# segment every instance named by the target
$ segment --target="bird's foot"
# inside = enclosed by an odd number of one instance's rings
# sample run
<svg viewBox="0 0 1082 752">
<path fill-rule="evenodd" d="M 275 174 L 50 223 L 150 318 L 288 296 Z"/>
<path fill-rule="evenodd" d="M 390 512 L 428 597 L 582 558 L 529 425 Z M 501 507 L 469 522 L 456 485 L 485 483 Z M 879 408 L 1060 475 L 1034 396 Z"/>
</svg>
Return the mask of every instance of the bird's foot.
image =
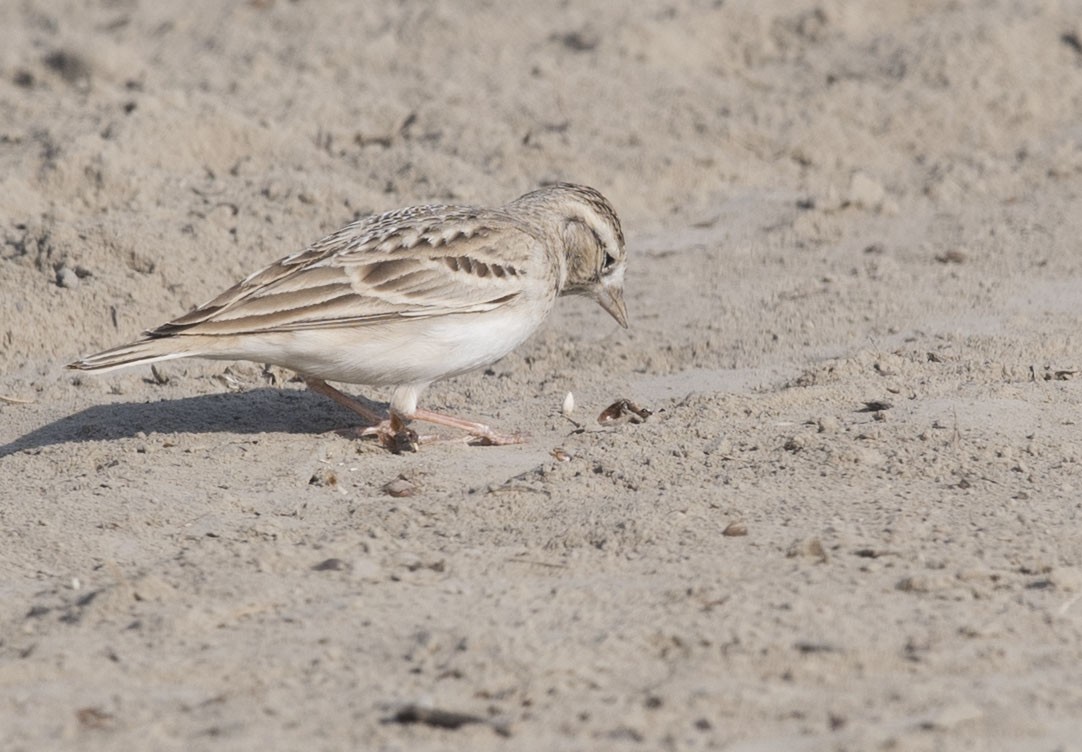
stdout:
<svg viewBox="0 0 1082 752">
<path fill-rule="evenodd" d="M 509 435 L 500 433 L 484 424 L 422 409 L 417 409 L 411 417 L 412 419 L 462 430 L 469 434 L 464 440 L 470 443 L 475 443 L 490 446 L 501 446 L 527 443 L 527 437 L 518 433 Z"/>
<path fill-rule="evenodd" d="M 306 384 L 311 390 L 328 397 L 341 406 L 360 416 L 371 425 L 355 431 L 354 435 L 377 438 L 381 445 L 393 452 L 416 451 L 420 444 L 447 441 L 465 441 L 469 443 L 492 446 L 502 446 L 526 443 L 528 438 L 521 434 L 502 434 L 484 424 L 418 408 L 407 419 L 392 410 L 390 416 L 386 418 L 355 399 L 326 384 L 322 379 L 306 378 Z M 469 435 L 459 439 L 446 440 L 431 436 L 420 436 L 407 425 L 409 420 L 417 420 L 464 431 Z"/>
<path fill-rule="evenodd" d="M 363 437 L 375 436 L 382 446 L 396 454 L 404 452 L 415 452 L 423 440 L 427 440 L 431 437 L 421 437 L 393 413 L 390 418 L 381 421 L 375 425 L 360 430 L 359 435 Z"/>
<path fill-rule="evenodd" d="M 528 443 L 528 437 L 520 433 L 510 434 L 504 434 L 485 427 L 488 430 L 478 431 L 472 431 L 463 439 L 468 443 L 472 445 L 489 446 L 504 446 L 522 444 Z"/>
</svg>

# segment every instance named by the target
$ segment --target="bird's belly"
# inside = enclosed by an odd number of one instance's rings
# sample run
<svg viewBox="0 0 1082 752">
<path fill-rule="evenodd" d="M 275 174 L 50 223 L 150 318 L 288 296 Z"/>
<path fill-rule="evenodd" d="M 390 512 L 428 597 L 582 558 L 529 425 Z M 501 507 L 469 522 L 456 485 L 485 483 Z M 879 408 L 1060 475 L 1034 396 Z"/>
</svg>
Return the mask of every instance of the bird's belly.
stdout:
<svg viewBox="0 0 1082 752">
<path fill-rule="evenodd" d="M 314 329 L 297 332 L 283 332 L 247 336 L 244 354 L 231 356 L 283 366 L 308 376 L 354 384 L 381 385 L 424 384 L 470 371 L 497 361 L 527 339 L 544 316 L 528 315 L 513 310 L 504 312 L 491 311 L 479 314 L 446 315 L 427 319 L 406 319 L 365 327 Z"/>
</svg>

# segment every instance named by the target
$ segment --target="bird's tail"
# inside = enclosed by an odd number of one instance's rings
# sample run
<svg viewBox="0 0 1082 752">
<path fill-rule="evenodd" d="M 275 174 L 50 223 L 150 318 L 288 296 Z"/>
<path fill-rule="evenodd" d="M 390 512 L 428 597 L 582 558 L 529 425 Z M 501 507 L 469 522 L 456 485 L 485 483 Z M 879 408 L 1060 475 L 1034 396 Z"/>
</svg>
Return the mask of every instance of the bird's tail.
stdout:
<svg viewBox="0 0 1082 752">
<path fill-rule="evenodd" d="M 178 350 L 176 341 L 171 338 L 147 338 L 109 349 L 68 364 L 67 368 L 75 370 L 105 372 L 125 367 L 196 356 L 201 353 L 192 351 Z"/>
</svg>

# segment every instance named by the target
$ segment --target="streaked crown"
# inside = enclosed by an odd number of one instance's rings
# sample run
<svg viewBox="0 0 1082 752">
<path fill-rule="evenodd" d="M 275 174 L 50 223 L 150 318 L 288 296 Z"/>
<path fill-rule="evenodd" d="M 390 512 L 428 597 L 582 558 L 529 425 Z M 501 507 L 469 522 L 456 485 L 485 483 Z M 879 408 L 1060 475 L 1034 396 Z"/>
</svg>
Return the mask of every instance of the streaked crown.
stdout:
<svg viewBox="0 0 1082 752">
<path fill-rule="evenodd" d="M 593 298 L 624 327 L 628 326 L 626 309 L 623 298 L 623 285 L 626 256 L 624 238 L 620 222 L 610 202 L 598 191 L 590 187 L 567 183 L 558 183 L 527 194 L 513 202 L 514 207 L 545 213 L 549 222 L 556 218 L 558 236 L 563 245 L 567 273 L 560 294 L 577 294 Z"/>
</svg>

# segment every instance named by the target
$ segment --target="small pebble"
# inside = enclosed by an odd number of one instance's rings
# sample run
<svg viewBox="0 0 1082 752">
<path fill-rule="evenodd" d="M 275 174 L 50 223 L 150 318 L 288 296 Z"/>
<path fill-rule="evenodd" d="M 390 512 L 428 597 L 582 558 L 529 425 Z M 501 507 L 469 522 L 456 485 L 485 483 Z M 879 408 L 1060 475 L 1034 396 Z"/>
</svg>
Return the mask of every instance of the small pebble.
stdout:
<svg viewBox="0 0 1082 752">
<path fill-rule="evenodd" d="M 397 498 L 411 497 L 417 493 L 417 487 L 414 483 L 403 477 L 399 477 L 389 482 L 383 486 L 383 492 L 392 497 Z"/>
<path fill-rule="evenodd" d="M 747 536 L 748 532 L 746 523 L 739 521 L 729 523 L 723 530 L 722 532 L 722 536 L 733 537 Z"/>
<path fill-rule="evenodd" d="M 641 423 L 653 414 L 651 410 L 639 406 L 624 397 L 617 400 L 605 409 L 597 418 L 597 422 L 602 425 L 609 425 L 619 422 L 629 422 L 635 424 Z"/>
<path fill-rule="evenodd" d="M 338 558 L 329 558 L 311 567 L 315 571 L 341 571 L 349 569 L 349 565 L 344 561 Z"/>
<path fill-rule="evenodd" d="M 78 275 L 74 270 L 67 267 L 62 267 L 56 271 L 56 284 L 62 288 L 71 289 L 78 287 L 80 280 Z"/>
<path fill-rule="evenodd" d="M 320 487 L 335 487 L 338 482 L 337 476 L 334 471 L 327 468 L 320 468 L 309 478 L 309 485 Z"/>
<path fill-rule="evenodd" d="M 799 540 L 791 544 L 786 554 L 788 558 L 807 558 L 815 560 L 820 563 L 824 563 L 828 561 L 829 557 L 821 541 L 817 538 L 808 538 L 810 539 Z"/>
<path fill-rule="evenodd" d="M 818 432 L 823 433 L 836 433 L 841 427 L 840 421 L 835 416 L 821 416 L 817 422 Z"/>
<path fill-rule="evenodd" d="M 569 462 L 573 456 L 561 447 L 556 447 L 551 451 L 551 455 L 559 462 Z"/>
<path fill-rule="evenodd" d="M 943 264 L 962 264 L 968 259 L 969 255 L 966 250 L 959 248 L 953 248 L 935 256 L 936 261 Z"/>
</svg>

